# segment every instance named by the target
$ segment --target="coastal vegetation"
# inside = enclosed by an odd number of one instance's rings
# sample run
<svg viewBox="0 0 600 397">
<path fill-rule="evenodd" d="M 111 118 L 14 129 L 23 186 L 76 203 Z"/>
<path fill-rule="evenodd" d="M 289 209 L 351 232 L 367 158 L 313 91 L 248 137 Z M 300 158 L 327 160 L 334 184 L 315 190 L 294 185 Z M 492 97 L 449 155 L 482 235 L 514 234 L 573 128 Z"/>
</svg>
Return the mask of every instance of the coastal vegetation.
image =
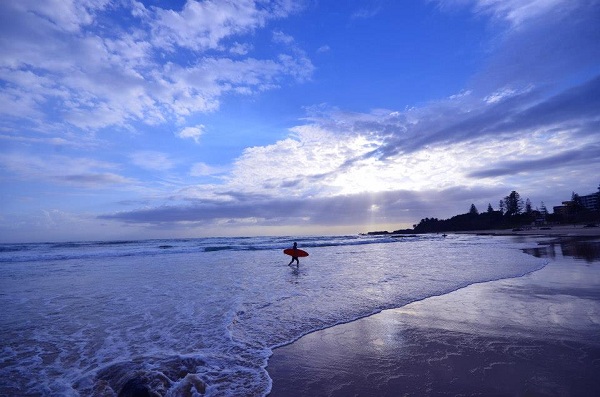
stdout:
<svg viewBox="0 0 600 397">
<path fill-rule="evenodd" d="M 423 219 L 411 229 L 394 230 L 393 234 L 432 233 L 463 231 L 471 231 L 495 229 L 517 229 L 533 227 L 549 227 L 553 225 L 570 224 L 581 224 L 593 226 L 600 222 L 600 186 L 595 203 L 592 207 L 584 205 L 581 196 L 573 192 L 571 200 L 562 202 L 562 206 L 553 207 L 554 211 L 550 214 L 544 202 L 534 209 L 529 198 L 523 200 L 518 192 L 514 190 L 498 202 L 498 209 L 493 208 L 490 202 L 486 211 L 480 213 L 475 204 L 471 204 L 468 213 L 456 215 L 448 219 L 428 218 Z M 372 232 L 368 234 L 387 234 L 390 232 Z"/>
</svg>

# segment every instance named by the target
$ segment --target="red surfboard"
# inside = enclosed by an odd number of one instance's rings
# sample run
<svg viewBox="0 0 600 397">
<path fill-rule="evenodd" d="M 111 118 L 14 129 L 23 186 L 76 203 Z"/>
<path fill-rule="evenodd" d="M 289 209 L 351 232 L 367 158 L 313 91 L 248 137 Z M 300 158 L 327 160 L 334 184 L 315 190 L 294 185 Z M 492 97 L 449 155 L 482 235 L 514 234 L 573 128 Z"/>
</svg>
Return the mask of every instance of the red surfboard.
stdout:
<svg viewBox="0 0 600 397">
<path fill-rule="evenodd" d="M 305 257 L 309 256 L 308 252 L 304 251 L 305 250 L 289 248 L 283 250 L 283 253 L 287 255 L 299 257 Z"/>
</svg>

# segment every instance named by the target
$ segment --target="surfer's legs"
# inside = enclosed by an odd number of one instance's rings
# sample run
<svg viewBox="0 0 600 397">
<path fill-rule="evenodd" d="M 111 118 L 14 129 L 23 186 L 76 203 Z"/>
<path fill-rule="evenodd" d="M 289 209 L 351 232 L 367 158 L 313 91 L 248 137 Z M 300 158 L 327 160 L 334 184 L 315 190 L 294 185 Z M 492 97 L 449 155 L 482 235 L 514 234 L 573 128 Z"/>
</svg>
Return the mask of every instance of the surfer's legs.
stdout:
<svg viewBox="0 0 600 397">
<path fill-rule="evenodd" d="M 289 264 L 287 265 L 290 266 L 291 266 L 294 261 L 296 261 L 296 266 L 299 266 L 299 261 L 297 257 L 292 257 L 292 258 Z"/>
</svg>

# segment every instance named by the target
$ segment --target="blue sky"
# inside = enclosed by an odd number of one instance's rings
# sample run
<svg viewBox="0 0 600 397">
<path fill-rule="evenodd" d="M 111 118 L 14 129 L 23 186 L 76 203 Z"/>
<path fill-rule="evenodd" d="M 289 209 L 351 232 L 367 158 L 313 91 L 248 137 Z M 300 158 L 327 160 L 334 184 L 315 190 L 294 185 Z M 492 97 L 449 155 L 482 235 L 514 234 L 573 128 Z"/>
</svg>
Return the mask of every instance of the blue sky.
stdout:
<svg viewBox="0 0 600 397">
<path fill-rule="evenodd" d="M 0 242 L 225 236 L 352 233 L 410 227 L 424 217 L 444 218 L 468 211 L 472 202 L 482 211 L 515 190 L 536 205 L 557 206 L 574 192 L 585 195 L 596 191 L 600 177 L 600 1 L 555 0 L 257 1 L 11 0 L 0 2 Z"/>
</svg>

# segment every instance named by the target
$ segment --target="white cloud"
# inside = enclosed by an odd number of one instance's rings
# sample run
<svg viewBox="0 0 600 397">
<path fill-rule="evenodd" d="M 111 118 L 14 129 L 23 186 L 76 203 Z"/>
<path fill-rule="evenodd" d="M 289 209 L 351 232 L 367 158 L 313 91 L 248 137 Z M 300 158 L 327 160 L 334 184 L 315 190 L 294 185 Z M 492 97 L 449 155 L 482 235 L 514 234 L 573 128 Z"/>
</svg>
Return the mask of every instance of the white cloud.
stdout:
<svg viewBox="0 0 600 397">
<path fill-rule="evenodd" d="M 132 163 L 142 168 L 151 170 L 164 171 L 174 168 L 174 164 L 167 154 L 159 152 L 153 151 L 139 151 L 131 154 L 130 156 Z"/>
<path fill-rule="evenodd" d="M 379 6 L 373 6 L 370 8 L 363 8 L 358 10 L 354 12 L 351 16 L 352 19 L 367 19 L 372 18 L 379 14 L 382 8 Z"/>
<path fill-rule="evenodd" d="M 204 132 L 205 126 L 201 124 L 193 127 L 186 127 L 177 134 L 180 138 L 185 139 L 192 139 L 197 143 L 199 143 L 199 139 L 202 134 L 204 134 Z"/>
<path fill-rule="evenodd" d="M 246 33 L 264 25 L 268 14 L 257 8 L 255 2 L 250 0 L 242 0 L 233 2 L 225 1 L 215 1 L 207 0 L 202 2 L 192 1 L 187 1 L 181 12 L 153 7 L 156 18 L 153 29 L 154 41 L 160 46 L 169 47 L 180 46 L 199 51 L 218 48 L 220 43 L 225 38 L 237 34 Z"/>
<path fill-rule="evenodd" d="M 222 167 L 218 167 L 212 166 L 202 162 L 197 163 L 193 164 L 190 170 L 190 176 L 198 177 L 205 176 L 212 176 L 225 173 L 227 168 Z"/>
<path fill-rule="evenodd" d="M 64 146 L 79 147 L 93 146 L 93 144 L 89 143 L 67 140 L 63 138 L 57 137 L 28 137 L 20 136 L 4 135 L 0 135 L 0 140 L 4 140 L 9 141 L 41 144 L 58 147 Z"/>
<path fill-rule="evenodd" d="M 241 43 L 235 42 L 231 47 L 229 50 L 230 53 L 238 55 L 245 55 L 249 53 L 253 48 L 254 47 L 250 44 L 246 43 Z"/>
<path fill-rule="evenodd" d="M 592 104 L 582 109 L 578 104 L 587 103 L 599 83 L 593 80 L 581 86 L 553 96 L 544 97 L 541 92 L 506 90 L 479 99 L 472 93 L 455 95 L 448 99 L 403 111 L 377 110 L 363 114 L 342 112 L 335 110 L 312 114 L 311 123 L 294 127 L 290 137 L 266 146 L 247 148 L 236 161 L 223 186 L 211 186 L 211 192 L 232 197 L 236 195 L 278 198 L 312 198 L 351 195 L 367 192 L 386 192 L 402 190 L 422 192 L 434 189 L 448 189 L 458 186 L 465 189 L 496 189 L 502 186 L 522 186 L 519 181 L 528 180 L 530 186 L 545 187 L 566 177 L 547 170 L 557 167 L 569 167 L 576 172 L 597 159 L 598 136 L 590 126 L 596 116 Z M 547 116 L 545 109 L 561 108 L 561 115 L 555 119 Z M 195 198 L 210 197 L 199 187 L 193 190 Z M 592 176 L 586 176 L 588 183 L 595 183 Z"/>
<path fill-rule="evenodd" d="M 272 19 L 284 18 L 290 14 L 296 12 L 302 7 L 301 2 L 281 1 L 261 1 L 249 0 L 223 1 L 205 0 L 201 2 L 188 0 L 180 12 L 152 6 L 149 10 L 138 4 L 138 14 L 146 17 L 150 16 L 150 22 L 152 26 L 153 43 L 160 47 L 171 49 L 178 47 L 184 47 L 197 51 L 203 51 L 209 49 L 220 49 L 224 40 L 233 36 L 238 36 L 249 33 L 265 26 L 266 22 Z"/>
<path fill-rule="evenodd" d="M 111 0 L 48 0 L 41 2 L 34 0 L 21 0 L 13 2 L 12 6 L 23 11 L 35 9 L 37 14 L 44 20 L 51 24 L 55 29 L 70 32 L 77 32 L 82 26 L 91 24 L 94 18 L 94 13 L 107 7 Z"/>
<path fill-rule="evenodd" d="M 519 25 L 529 20 L 536 18 L 561 7 L 569 7 L 570 0 L 531 0 L 527 1 L 519 0 L 478 0 L 476 3 L 476 10 L 483 13 L 490 14 L 497 18 L 506 20 L 515 25 Z"/>
<path fill-rule="evenodd" d="M 493 93 L 484 98 L 484 101 L 489 104 L 491 104 L 499 102 L 515 94 L 515 89 L 506 88 L 501 90 L 500 90 Z"/>
<path fill-rule="evenodd" d="M 349 171 L 340 171 L 347 159 L 363 156 L 381 143 L 374 139 L 351 133 L 342 134 L 325 130 L 313 125 L 307 125 L 293 128 L 293 136 L 270 145 L 247 148 L 235 162 L 229 174 L 223 176 L 221 185 L 200 185 L 180 191 L 181 196 L 196 199 L 227 200 L 236 195 L 268 197 L 328 197 L 333 195 L 366 190 L 365 184 L 374 178 L 356 180 L 349 184 L 344 177 Z M 197 176 L 212 174 L 217 170 L 200 162 L 194 167 L 192 173 Z M 360 178 L 358 171 L 354 171 L 356 178 Z"/>
<path fill-rule="evenodd" d="M 552 12 L 559 14 L 564 14 L 576 6 L 576 2 L 569 0 L 431 0 L 438 3 L 443 7 L 461 6 L 467 4 L 472 6 L 474 11 L 481 14 L 488 15 L 498 20 L 508 21 L 512 26 L 517 26 Z"/>
<path fill-rule="evenodd" d="M 289 45 L 294 43 L 294 38 L 291 36 L 284 33 L 280 31 L 274 31 L 273 34 L 273 42 L 277 43 L 281 43 Z"/>
<path fill-rule="evenodd" d="M 6 177 L 51 182 L 60 184 L 86 188 L 106 188 L 118 185 L 135 185 L 136 181 L 118 174 L 114 172 L 120 167 L 116 164 L 82 157 L 78 158 L 57 155 L 45 156 L 38 156 L 27 153 L 13 153 L 9 154 L 0 154 L 0 165 L 5 169 Z"/>
<path fill-rule="evenodd" d="M 0 97 L 0 112 L 15 120 L 27 120 L 38 127 L 54 122 L 63 124 L 65 130 L 95 131 L 112 125 L 128 129 L 138 122 L 153 125 L 175 120 L 185 123 L 185 118 L 193 113 L 214 111 L 219 108 L 222 95 L 231 92 L 247 95 L 278 87 L 288 79 L 305 80 L 312 72 L 313 66 L 305 54 L 294 49 L 267 59 L 242 58 L 253 46 L 246 44 L 222 42 L 263 27 L 267 20 L 286 16 L 297 8 L 285 2 L 259 2 L 187 1 L 181 12 L 155 7 L 146 8 L 139 2 L 111 4 L 107 1 L 100 2 L 52 1 L 0 2 L 0 10 L 9 22 L 0 27 L 0 34 L 4 39 L 0 45 L 3 56 L 0 60 L 0 77 L 3 87 Z M 125 26 L 119 25 L 119 13 L 132 13 L 136 17 Z M 188 51 L 183 59 L 176 50 L 183 47 Z"/>
</svg>

